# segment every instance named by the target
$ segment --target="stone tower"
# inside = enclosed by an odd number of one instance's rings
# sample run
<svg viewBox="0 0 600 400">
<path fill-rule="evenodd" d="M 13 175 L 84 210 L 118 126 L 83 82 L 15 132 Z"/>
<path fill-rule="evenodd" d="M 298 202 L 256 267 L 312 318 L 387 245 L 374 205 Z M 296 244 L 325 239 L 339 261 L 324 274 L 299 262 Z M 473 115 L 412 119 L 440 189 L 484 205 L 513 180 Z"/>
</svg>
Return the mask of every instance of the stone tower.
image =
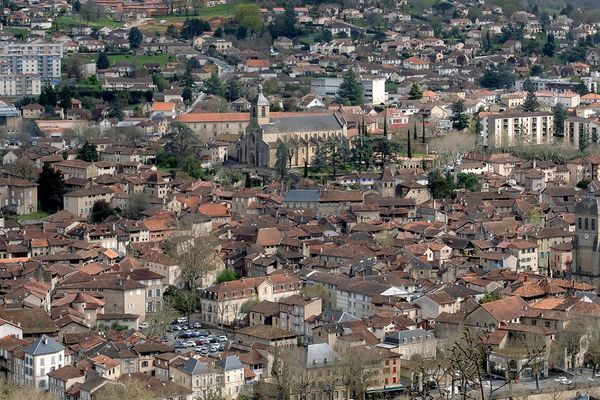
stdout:
<svg viewBox="0 0 600 400">
<path fill-rule="evenodd" d="M 576 221 L 575 253 L 571 269 L 573 277 L 578 280 L 586 281 L 595 284 L 600 282 L 600 200 L 596 193 L 590 192 L 587 197 L 577 204 L 575 209 Z"/>
</svg>

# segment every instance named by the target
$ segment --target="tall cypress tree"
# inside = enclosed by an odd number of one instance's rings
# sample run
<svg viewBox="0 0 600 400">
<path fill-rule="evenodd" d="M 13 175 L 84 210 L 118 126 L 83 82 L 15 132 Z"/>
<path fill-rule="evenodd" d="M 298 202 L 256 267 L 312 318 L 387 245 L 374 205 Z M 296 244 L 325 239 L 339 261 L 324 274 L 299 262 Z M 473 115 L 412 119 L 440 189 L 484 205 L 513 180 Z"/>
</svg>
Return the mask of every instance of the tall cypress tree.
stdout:
<svg viewBox="0 0 600 400">
<path fill-rule="evenodd" d="M 414 121 L 413 122 L 413 139 L 416 141 L 418 139 L 418 135 L 417 130 L 416 120 Z"/>
<path fill-rule="evenodd" d="M 387 120 L 387 116 L 388 115 L 384 114 L 384 127 L 383 134 L 385 138 L 388 138 L 388 133 Z"/>
<path fill-rule="evenodd" d="M 407 132 L 407 157 L 410 159 L 412 159 L 412 154 L 411 141 L 410 128 Z"/>
<path fill-rule="evenodd" d="M 426 137 L 425 120 L 425 116 L 423 113 L 422 118 L 422 143 L 425 144 L 426 142 Z"/>
</svg>

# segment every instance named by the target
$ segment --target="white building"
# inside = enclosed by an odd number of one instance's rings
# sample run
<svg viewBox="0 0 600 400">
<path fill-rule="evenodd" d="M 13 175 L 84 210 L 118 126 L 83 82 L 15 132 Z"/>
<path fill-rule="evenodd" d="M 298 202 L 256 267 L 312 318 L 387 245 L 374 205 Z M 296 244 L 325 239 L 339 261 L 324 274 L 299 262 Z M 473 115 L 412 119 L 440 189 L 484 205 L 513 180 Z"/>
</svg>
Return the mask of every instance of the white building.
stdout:
<svg viewBox="0 0 600 400">
<path fill-rule="evenodd" d="M 518 144 L 535 145 L 552 143 L 554 130 L 554 120 L 553 113 L 549 112 L 506 112 L 497 114 L 488 114 L 484 116 L 482 121 L 481 144 L 488 147 L 495 147 L 512 146 Z"/>
<path fill-rule="evenodd" d="M 2 65 L 1 75 L 9 75 L 13 77 L 21 75 L 27 75 L 31 74 L 39 76 L 43 81 L 47 80 L 55 84 L 59 82 L 61 77 L 61 62 L 63 54 L 63 45 L 60 43 L 8 43 L 0 45 L 0 65 Z"/>
<path fill-rule="evenodd" d="M 65 347 L 46 335 L 42 335 L 23 350 L 24 354 L 24 380 L 25 384 L 33 386 L 40 389 L 48 389 L 48 373 L 65 365 Z"/>
<path fill-rule="evenodd" d="M 386 104 L 389 96 L 385 90 L 385 78 L 377 76 L 365 76 L 361 78 L 365 104 Z M 336 77 L 327 77 L 323 78 L 313 78 L 311 81 L 311 92 L 322 97 L 336 97 L 344 79 Z"/>
<path fill-rule="evenodd" d="M 18 326 L 17 325 L 5 320 L 1 319 L 0 320 L 0 339 L 9 336 L 13 336 L 22 339 L 22 335 L 23 333 L 22 329 Z"/>
</svg>

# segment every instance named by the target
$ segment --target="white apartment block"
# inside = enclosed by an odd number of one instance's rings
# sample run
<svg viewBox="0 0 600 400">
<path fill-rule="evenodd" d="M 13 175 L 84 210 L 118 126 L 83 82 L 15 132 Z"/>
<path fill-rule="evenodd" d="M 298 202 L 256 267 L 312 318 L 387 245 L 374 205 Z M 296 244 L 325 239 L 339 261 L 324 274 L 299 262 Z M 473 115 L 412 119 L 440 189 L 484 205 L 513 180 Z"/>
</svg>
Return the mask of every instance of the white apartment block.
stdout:
<svg viewBox="0 0 600 400">
<path fill-rule="evenodd" d="M 579 149 L 580 141 L 586 135 L 588 143 L 592 143 L 594 139 L 600 140 L 600 124 L 597 120 L 578 117 L 570 117 L 565 121 L 564 128 L 564 142 L 569 144 Z"/>
<path fill-rule="evenodd" d="M 376 104 L 374 105 L 386 104 L 388 100 L 388 94 L 385 90 L 385 78 L 378 76 L 364 76 L 360 78 L 363 88 L 364 100 L 365 104 Z M 336 97 L 340 87 L 344 79 L 336 77 L 324 77 L 322 78 L 313 78 L 311 81 L 311 92 L 322 97 Z"/>
<path fill-rule="evenodd" d="M 482 121 L 482 130 L 480 139 L 483 146 L 494 148 L 495 147 L 513 146 L 519 144 L 532 145 L 549 144 L 553 142 L 554 126 L 554 119 L 552 112 L 507 112 L 498 114 L 489 114 L 485 116 Z"/>
<path fill-rule="evenodd" d="M 63 45 L 60 43 L 9 43 L 0 45 L 0 81 L 4 83 L 0 85 L 0 91 L 2 95 L 35 95 L 41 92 L 42 81 L 48 81 L 53 84 L 57 84 L 60 80 L 61 76 L 61 62 L 63 54 Z"/>
<path fill-rule="evenodd" d="M 20 97 L 25 96 L 37 96 L 41 94 L 42 80 L 39 75 L 31 74 L 22 75 L 0 74 L 0 96 L 16 96 Z"/>
</svg>

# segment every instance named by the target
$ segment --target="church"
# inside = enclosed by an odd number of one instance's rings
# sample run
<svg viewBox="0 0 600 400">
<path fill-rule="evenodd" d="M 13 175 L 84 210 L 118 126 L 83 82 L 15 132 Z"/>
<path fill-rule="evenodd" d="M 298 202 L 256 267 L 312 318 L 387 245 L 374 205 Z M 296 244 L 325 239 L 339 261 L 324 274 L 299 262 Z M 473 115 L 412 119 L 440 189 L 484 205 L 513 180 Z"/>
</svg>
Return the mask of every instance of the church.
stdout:
<svg viewBox="0 0 600 400">
<path fill-rule="evenodd" d="M 596 284 L 600 283 L 600 194 L 597 189 L 598 189 L 593 181 L 588 187 L 588 195 L 578 203 L 575 208 L 576 222 L 576 235 L 574 243 L 574 257 L 571 269 L 572 277 L 576 280 Z"/>
<path fill-rule="evenodd" d="M 317 147 L 327 139 L 347 137 L 347 124 L 342 118 L 334 114 L 326 113 L 276 113 L 271 117 L 269 102 L 263 94 L 262 86 L 259 86 L 257 96 L 252 103 L 250 111 L 250 122 L 240 139 L 238 151 L 239 162 L 259 167 L 274 168 L 276 161 L 276 151 L 281 142 L 285 142 L 292 152 L 291 163 L 292 168 L 311 164 L 316 153 Z"/>
</svg>

